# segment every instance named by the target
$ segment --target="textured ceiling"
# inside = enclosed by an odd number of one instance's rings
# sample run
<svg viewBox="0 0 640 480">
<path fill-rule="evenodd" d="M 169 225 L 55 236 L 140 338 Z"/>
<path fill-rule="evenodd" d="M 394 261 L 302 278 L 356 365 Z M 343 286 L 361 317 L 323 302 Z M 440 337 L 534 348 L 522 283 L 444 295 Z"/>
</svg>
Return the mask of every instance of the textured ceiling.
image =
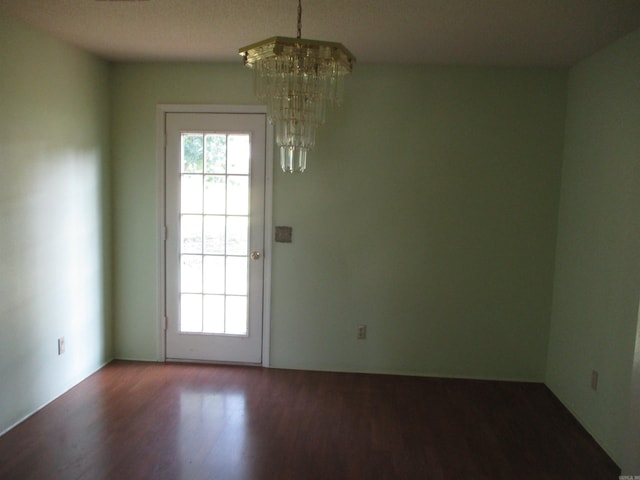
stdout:
<svg viewBox="0 0 640 480">
<path fill-rule="evenodd" d="M 569 66 L 640 26 L 640 0 L 303 0 L 302 37 L 342 42 L 362 63 L 503 65 L 522 66 Z M 297 0 L 0 0 L 0 15 L 11 14 L 30 24 L 105 58 L 120 61 L 200 61 L 239 62 L 238 48 L 276 35 L 296 36 Z"/>
</svg>

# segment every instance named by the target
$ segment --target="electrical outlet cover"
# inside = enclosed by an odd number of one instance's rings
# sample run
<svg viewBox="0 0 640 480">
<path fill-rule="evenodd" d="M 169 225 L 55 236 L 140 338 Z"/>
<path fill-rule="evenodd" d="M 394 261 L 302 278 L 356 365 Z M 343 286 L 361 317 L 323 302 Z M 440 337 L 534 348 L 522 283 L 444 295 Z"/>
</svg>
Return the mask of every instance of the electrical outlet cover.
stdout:
<svg viewBox="0 0 640 480">
<path fill-rule="evenodd" d="M 366 325 L 358 325 L 357 330 L 357 339 L 366 339 L 367 327 Z"/>
</svg>

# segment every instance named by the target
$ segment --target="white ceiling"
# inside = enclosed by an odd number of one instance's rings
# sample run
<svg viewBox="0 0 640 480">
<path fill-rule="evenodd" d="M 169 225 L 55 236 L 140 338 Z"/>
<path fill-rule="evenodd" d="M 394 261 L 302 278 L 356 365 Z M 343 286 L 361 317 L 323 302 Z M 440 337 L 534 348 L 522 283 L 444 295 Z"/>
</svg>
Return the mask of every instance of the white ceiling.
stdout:
<svg viewBox="0 0 640 480">
<path fill-rule="evenodd" d="M 302 37 L 341 42 L 363 63 L 504 65 L 521 66 L 569 66 L 640 26 L 640 0 L 303 0 Z M 0 0 L 0 15 L 11 14 L 34 26 L 107 59 L 119 61 L 194 61 L 239 62 L 238 48 L 276 35 L 296 37 L 297 0 Z"/>
</svg>

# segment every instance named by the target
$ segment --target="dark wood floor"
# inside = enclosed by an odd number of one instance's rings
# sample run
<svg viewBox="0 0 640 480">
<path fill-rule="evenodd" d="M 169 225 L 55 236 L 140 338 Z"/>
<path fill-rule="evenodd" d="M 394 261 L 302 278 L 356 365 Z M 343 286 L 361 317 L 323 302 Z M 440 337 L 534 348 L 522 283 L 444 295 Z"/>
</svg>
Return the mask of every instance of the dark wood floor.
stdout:
<svg viewBox="0 0 640 480">
<path fill-rule="evenodd" d="M 0 438 L 0 479 L 154 479 L 188 480 L 209 479 L 395 479 L 510 479 L 585 479 L 618 479 L 619 469 L 543 384 L 475 381 L 394 376 L 292 371 L 251 367 L 136 363 L 115 361 Z"/>
</svg>

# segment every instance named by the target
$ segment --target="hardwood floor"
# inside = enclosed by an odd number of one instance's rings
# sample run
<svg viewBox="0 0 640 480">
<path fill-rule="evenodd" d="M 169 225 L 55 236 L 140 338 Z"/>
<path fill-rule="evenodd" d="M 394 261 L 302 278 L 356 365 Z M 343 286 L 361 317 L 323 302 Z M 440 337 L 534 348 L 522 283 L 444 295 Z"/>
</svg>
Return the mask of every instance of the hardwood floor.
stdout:
<svg viewBox="0 0 640 480">
<path fill-rule="evenodd" d="M 188 480 L 211 479 L 333 479 L 495 479 L 588 479 L 618 479 L 619 469 L 543 384 L 495 382 L 358 374 L 293 371 L 252 367 L 140 363 L 115 361 L 0 438 L 0 479 L 154 479 Z"/>
</svg>

